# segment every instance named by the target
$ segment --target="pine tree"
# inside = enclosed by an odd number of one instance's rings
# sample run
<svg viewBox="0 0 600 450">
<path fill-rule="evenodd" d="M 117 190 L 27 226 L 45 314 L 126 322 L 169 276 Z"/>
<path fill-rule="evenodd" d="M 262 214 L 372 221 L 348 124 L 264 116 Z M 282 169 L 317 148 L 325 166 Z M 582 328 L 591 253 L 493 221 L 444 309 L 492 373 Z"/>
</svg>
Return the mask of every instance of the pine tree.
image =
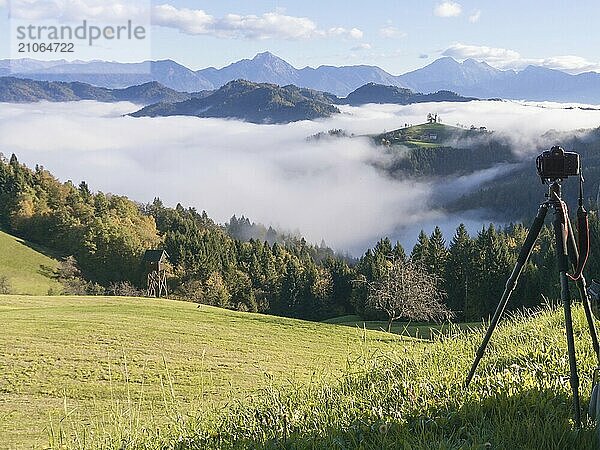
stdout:
<svg viewBox="0 0 600 450">
<path fill-rule="evenodd" d="M 424 230 L 421 230 L 416 243 L 411 253 L 411 260 L 416 263 L 425 266 L 427 262 L 427 260 L 429 253 L 429 239 L 427 235 Z"/>
<path fill-rule="evenodd" d="M 442 280 L 443 280 L 445 276 L 446 264 L 448 256 L 448 251 L 446 248 L 446 243 L 441 230 L 437 225 L 429 238 L 428 252 L 425 256 L 425 266 L 429 272 L 437 276 Z"/>
<path fill-rule="evenodd" d="M 467 303 L 472 281 L 472 271 L 473 243 L 464 224 L 461 223 L 457 229 L 450 245 L 448 257 L 446 263 L 445 289 L 447 293 L 447 303 L 450 309 L 459 314 L 462 319 L 467 309 Z"/>
<path fill-rule="evenodd" d="M 393 258 L 397 259 L 395 260 L 400 260 L 406 262 L 407 258 L 405 251 L 402 245 L 397 241 L 392 251 Z"/>
</svg>

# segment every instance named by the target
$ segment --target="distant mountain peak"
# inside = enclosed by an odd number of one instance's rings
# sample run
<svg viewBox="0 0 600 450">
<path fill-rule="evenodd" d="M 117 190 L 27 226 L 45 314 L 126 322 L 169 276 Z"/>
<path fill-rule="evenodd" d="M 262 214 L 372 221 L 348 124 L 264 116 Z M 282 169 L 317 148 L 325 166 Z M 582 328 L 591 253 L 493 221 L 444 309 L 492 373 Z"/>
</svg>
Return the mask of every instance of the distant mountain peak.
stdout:
<svg viewBox="0 0 600 450">
<path fill-rule="evenodd" d="M 264 51 L 266 52 L 261 52 L 256 54 L 252 60 L 255 61 L 282 60 L 282 58 L 280 58 L 272 53 L 268 51 Z"/>
<path fill-rule="evenodd" d="M 444 56 L 444 57 L 439 58 L 434 61 L 427 66 L 431 66 L 438 65 L 455 66 L 460 66 L 460 63 L 452 57 L 448 56 Z"/>
</svg>

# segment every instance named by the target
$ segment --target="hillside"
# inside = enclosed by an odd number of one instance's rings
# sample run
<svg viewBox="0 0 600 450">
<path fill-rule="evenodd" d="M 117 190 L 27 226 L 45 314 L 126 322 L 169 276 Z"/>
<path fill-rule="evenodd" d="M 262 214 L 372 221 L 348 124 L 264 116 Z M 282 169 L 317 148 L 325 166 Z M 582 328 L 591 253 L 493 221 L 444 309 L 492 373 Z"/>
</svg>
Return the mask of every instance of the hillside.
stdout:
<svg viewBox="0 0 600 450">
<path fill-rule="evenodd" d="M 463 390 L 462 383 L 482 334 L 450 330 L 452 337 L 432 341 L 399 340 L 396 336 L 337 325 L 313 323 L 223 310 L 186 303 L 149 299 L 0 296 L 0 313 L 4 327 L 0 340 L 0 366 L 12 368 L 0 379 L 0 417 L 0 441 L 8 445 L 47 445 L 46 426 L 53 432 L 52 448 L 103 448 L 177 448 L 181 449 L 240 448 L 293 448 L 476 448 L 595 448 L 595 431 L 588 426 L 578 433 L 572 429 L 567 357 L 560 311 L 542 311 L 532 318 L 516 317 L 502 322 L 469 390 Z M 582 407 L 587 408 L 594 362 L 582 308 L 574 309 L 574 325 L 581 381 Z M 227 407 L 213 411 L 210 404 L 221 404 Z"/>
<path fill-rule="evenodd" d="M 37 251 L 25 242 L 19 239 L 0 231 L 0 276 L 6 276 L 8 280 L 11 293 L 16 294 L 41 295 L 47 295 L 50 291 L 58 294 L 61 290 L 61 285 L 54 277 L 54 272 L 58 267 L 57 261 Z"/>
<path fill-rule="evenodd" d="M 339 100 L 342 103 L 356 106 L 370 103 L 407 105 L 409 104 L 431 102 L 466 102 L 476 100 L 476 98 L 468 97 L 463 97 L 451 91 L 440 91 L 429 94 L 418 93 L 408 89 L 390 85 L 384 85 L 372 83 L 368 83 L 352 92 L 344 99 Z"/>
<path fill-rule="evenodd" d="M 466 138 L 470 136 L 480 136 L 484 134 L 484 130 L 467 130 L 460 128 L 439 123 L 425 123 L 385 132 L 377 135 L 373 135 L 372 138 L 377 144 L 390 146 L 399 145 L 405 145 L 419 147 L 438 147 L 452 143 L 460 139 Z"/>
<path fill-rule="evenodd" d="M 341 371 L 349 360 L 355 360 L 368 351 L 389 352 L 402 338 L 378 332 L 362 332 L 352 328 L 246 313 L 240 313 L 192 303 L 164 300 L 91 297 L 28 297 L 0 296 L 0 318 L 3 328 L 0 339 L 0 367 L 9 368 L 0 379 L 0 449 L 5 444 L 45 447 L 50 416 L 55 427 L 64 415 L 65 407 L 72 413 L 62 425 L 64 430 L 81 429 L 87 422 L 89 431 L 102 428 L 102 419 L 127 420 L 127 391 L 131 389 L 132 400 L 143 421 L 155 420 L 162 425 L 166 424 L 163 395 L 171 382 L 176 399 L 167 399 L 189 412 L 245 397 L 268 385 L 307 381 L 311 378 L 330 379 Z M 144 401 L 138 401 L 143 384 Z M 124 382 L 126 369 L 130 383 Z"/>
<path fill-rule="evenodd" d="M 142 85 L 133 86 L 121 89 L 111 89 L 93 86 L 89 84 L 78 82 L 57 82 L 39 81 L 9 77 L 0 77 L 0 102 L 21 103 L 37 102 L 43 100 L 53 102 L 61 102 L 87 100 L 92 100 L 100 102 L 109 102 L 128 101 L 142 105 L 160 102 L 177 102 L 189 99 L 196 95 L 176 91 L 166 87 L 157 82 L 149 82 Z"/>
<path fill-rule="evenodd" d="M 281 87 L 273 84 L 257 83 L 241 80 L 237 80 L 227 84 L 206 98 L 197 98 L 174 104 L 157 103 L 144 108 L 130 115 L 137 117 L 149 117 L 182 115 L 186 116 L 228 118 L 235 118 L 254 123 L 287 123 L 302 120 L 308 120 L 327 117 L 340 112 L 338 108 L 333 105 L 334 96 L 322 92 L 299 88 L 292 85 Z"/>
</svg>

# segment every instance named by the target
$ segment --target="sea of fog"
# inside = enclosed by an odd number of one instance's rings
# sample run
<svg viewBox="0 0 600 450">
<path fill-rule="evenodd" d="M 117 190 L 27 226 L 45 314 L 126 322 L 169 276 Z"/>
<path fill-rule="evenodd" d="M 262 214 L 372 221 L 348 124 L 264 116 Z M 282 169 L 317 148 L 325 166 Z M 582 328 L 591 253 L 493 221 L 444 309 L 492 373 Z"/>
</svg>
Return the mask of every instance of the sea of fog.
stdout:
<svg viewBox="0 0 600 450">
<path fill-rule="evenodd" d="M 374 169 L 374 162 L 385 162 L 381 151 L 363 138 L 327 140 L 307 143 L 306 136 L 339 127 L 355 134 L 377 133 L 423 122 L 428 112 L 438 113 L 444 124 L 484 126 L 501 134 L 513 144 L 517 153 L 534 156 L 537 138 L 549 129 L 562 130 L 599 127 L 600 110 L 564 109 L 565 105 L 552 103 L 498 102 L 441 103 L 408 105 L 372 105 L 342 108 L 343 114 L 328 119 L 281 125 L 258 125 L 229 120 L 182 117 L 158 118 L 131 118 L 123 115 L 139 109 L 136 105 L 125 103 L 111 104 L 85 101 L 69 103 L 0 104 L 0 151 L 6 154 L 16 153 L 20 161 L 30 165 L 41 164 L 62 180 L 87 181 L 93 189 L 125 195 L 140 202 L 148 202 L 159 196 L 166 205 L 182 204 L 204 210 L 217 221 L 224 223 L 234 214 L 284 230 L 301 232 L 311 243 L 325 241 L 337 250 L 358 254 L 384 236 L 392 236 L 410 249 L 421 227 L 429 232 L 438 223 L 449 238 L 458 224 L 464 221 L 473 232 L 490 220 L 482 212 L 470 212 L 459 217 L 446 215 L 432 207 L 432 200 L 442 192 L 451 197 L 478 186 L 483 181 L 500 176 L 510 169 L 502 166 L 457 179 L 438 181 L 393 180 Z"/>
</svg>

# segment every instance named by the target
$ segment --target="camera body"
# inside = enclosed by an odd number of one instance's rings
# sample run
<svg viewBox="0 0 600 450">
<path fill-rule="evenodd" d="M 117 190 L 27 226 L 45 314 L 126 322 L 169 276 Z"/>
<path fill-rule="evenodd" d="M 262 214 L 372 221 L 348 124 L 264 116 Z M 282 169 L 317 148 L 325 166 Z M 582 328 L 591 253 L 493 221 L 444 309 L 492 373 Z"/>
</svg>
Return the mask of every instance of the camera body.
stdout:
<svg viewBox="0 0 600 450">
<path fill-rule="evenodd" d="M 537 171 L 543 183 L 547 180 L 555 181 L 565 179 L 570 176 L 576 176 L 580 174 L 580 155 L 575 152 L 566 152 L 559 146 L 553 146 L 550 151 L 545 151 L 537 157 L 536 162 Z"/>
</svg>

